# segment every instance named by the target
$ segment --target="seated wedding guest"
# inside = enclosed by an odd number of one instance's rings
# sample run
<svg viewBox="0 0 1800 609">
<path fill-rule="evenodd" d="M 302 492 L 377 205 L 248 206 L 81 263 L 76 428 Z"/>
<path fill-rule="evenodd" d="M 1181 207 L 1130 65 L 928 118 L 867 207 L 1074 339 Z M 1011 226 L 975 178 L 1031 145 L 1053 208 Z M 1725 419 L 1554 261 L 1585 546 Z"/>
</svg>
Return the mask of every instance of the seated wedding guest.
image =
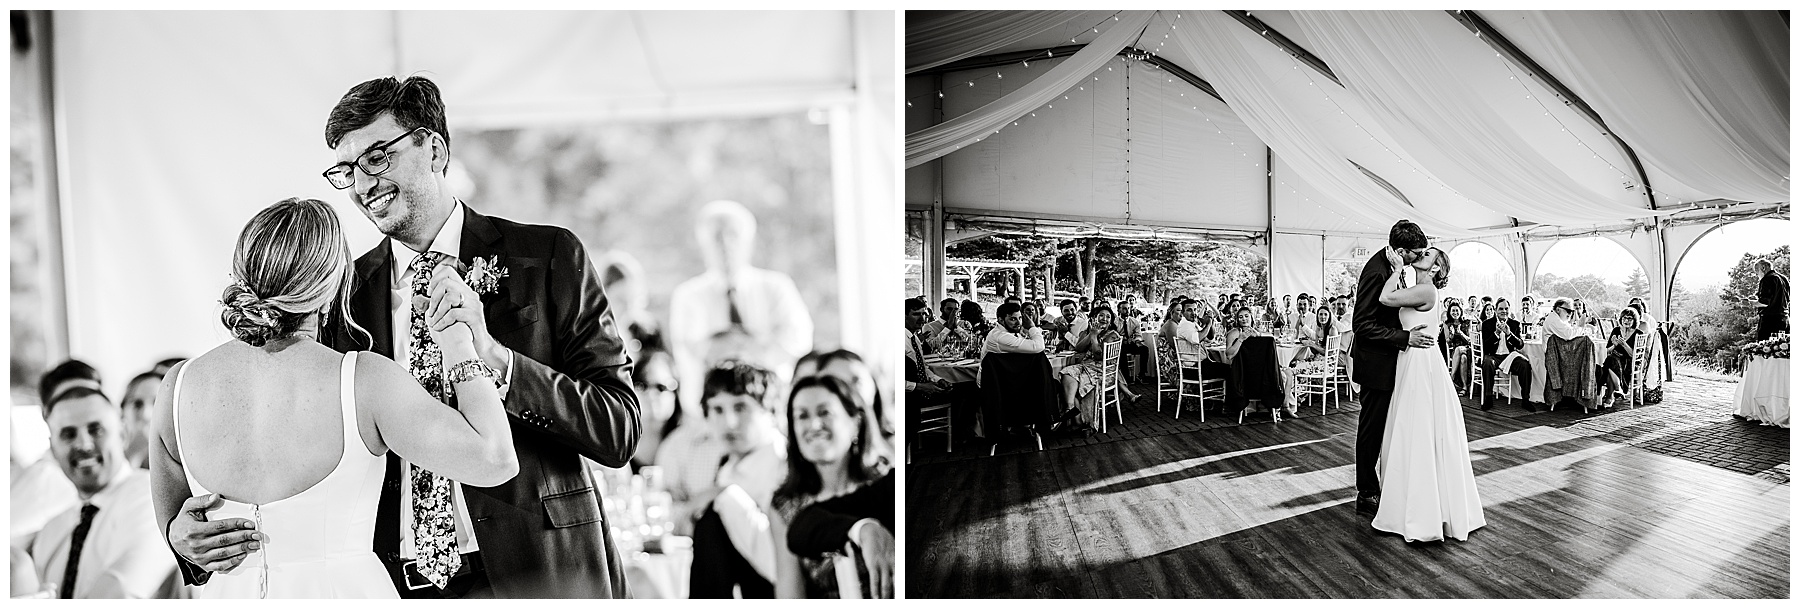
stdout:
<svg viewBox="0 0 1800 609">
<path fill-rule="evenodd" d="M 1334 339 L 1338 334 L 1334 325 L 1335 321 L 1328 308 L 1322 306 L 1315 309 L 1311 320 L 1298 325 L 1299 330 L 1298 334 L 1299 346 L 1293 362 L 1311 361 L 1325 355 L 1328 343 L 1337 343 Z"/>
<path fill-rule="evenodd" d="M 914 331 L 923 325 L 931 313 L 921 299 L 907 299 L 905 303 L 907 336 L 906 342 L 903 403 L 908 423 L 904 426 L 907 431 L 906 441 L 910 447 L 916 439 L 915 425 L 909 422 L 919 420 L 921 408 L 954 402 L 954 384 L 932 372 L 924 360 L 924 351 Z M 802 375 L 797 369 L 795 379 L 814 375 L 810 373 Z"/>
<path fill-rule="evenodd" d="M 1483 379 L 1493 379 L 1498 371 L 1510 372 L 1514 377 L 1521 396 L 1529 396 L 1533 371 L 1530 363 L 1521 350 L 1524 346 L 1521 325 L 1517 320 L 1510 319 L 1510 302 L 1505 298 L 1499 298 L 1491 307 L 1495 316 L 1482 321 L 1480 325 L 1482 348 L 1480 361 Z M 1495 391 L 1493 382 L 1489 381 L 1482 391 L 1481 410 L 1492 409 Z M 1536 407 L 1527 399 L 1519 400 L 1527 410 L 1536 412 Z"/>
<path fill-rule="evenodd" d="M 77 503 L 77 491 L 61 470 L 53 450 L 48 448 L 27 462 L 15 454 L 10 484 L 11 534 L 15 547 L 20 539 L 38 531 L 48 521 Z M 85 387 L 97 391 L 101 389 L 101 379 L 96 369 L 80 360 L 68 360 L 42 373 L 37 386 L 41 414 L 48 415 L 48 406 L 53 399 L 72 388 Z"/>
<path fill-rule="evenodd" d="M 677 535 L 691 535 L 694 524 L 711 498 L 704 493 L 712 487 L 726 449 L 722 441 L 706 423 L 703 412 L 697 408 L 692 411 L 678 404 L 676 413 L 666 425 L 666 430 L 655 454 L 654 461 L 663 471 L 664 487 L 671 495 L 670 520 Z M 795 373 L 798 379 L 806 360 L 797 361 Z"/>
<path fill-rule="evenodd" d="M 1541 323 L 1542 316 L 1537 311 L 1537 300 L 1531 293 L 1521 297 L 1519 314 L 1516 317 L 1522 324 L 1537 325 Z"/>
<path fill-rule="evenodd" d="M 140 469 L 148 469 L 148 444 L 147 439 L 151 434 L 149 422 L 149 416 L 155 401 L 156 392 L 165 375 L 152 370 L 139 374 L 130 381 L 121 401 L 122 420 L 126 436 L 125 449 L 127 460 Z"/>
<path fill-rule="evenodd" d="M 773 539 L 784 539 L 797 513 L 814 504 L 851 493 L 878 480 L 890 471 L 892 451 L 878 429 L 877 417 L 847 384 L 831 376 L 813 376 L 796 381 L 788 398 L 787 474 L 774 496 L 775 517 L 771 519 Z M 869 580 L 862 580 L 863 589 L 851 593 L 839 590 L 834 561 L 829 555 L 798 554 L 784 545 L 776 550 L 776 594 L 778 598 L 839 598 L 845 596 L 873 597 Z M 1012 308 L 1002 319 L 1019 323 L 1016 305 L 1001 305 Z"/>
<path fill-rule="evenodd" d="M 770 502 L 786 471 L 785 439 L 775 427 L 774 413 L 781 391 L 775 374 L 752 364 L 727 360 L 708 372 L 702 392 L 705 417 L 714 435 L 722 440 L 725 452 L 711 487 L 700 492 L 699 514 L 693 526 L 693 558 L 690 568 L 690 598 L 773 598 L 775 541 L 769 530 Z"/>
<path fill-rule="evenodd" d="M 1023 323 L 1029 327 L 1038 327 L 1041 321 L 1042 313 L 1035 301 L 1027 301 L 1020 304 Z"/>
<path fill-rule="evenodd" d="M 1628 306 L 1620 312 L 1618 325 L 1612 330 L 1607 339 L 1605 355 L 1598 378 L 1601 382 L 1603 398 L 1600 405 L 1601 408 L 1611 407 L 1616 399 L 1624 397 L 1624 390 L 1632 380 L 1632 361 L 1636 344 L 1641 334 L 1637 311 Z"/>
<path fill-rule="evenodd" d="M 857 391 L 860 398 L 878 415 L 877 420 L 884 435 L 891 439 L 894 432 L 891 416 L 885 397 L 884 384 L 876 376 L 874 369 L 856 352 L 845 349 L 837 349 L 822 353 L 818 359 L 818 374 L 836 377 L 844 381 Z"/>
<path fill-rule="evenodd" d="M 1120 315 L 1123 317 L 1136 317 L 1141 316 L 1141 312 L 1138 307 L 1138 302 L 1136 294 L 1128 292 L 1125 295 L 1120 305 Z"/>
<path fill-rule="evenodd" d="M 634 474 L 646 466 L 658 464 L 655 460 L 664 438 L 680 425 L 682 413 L 677 401 L 678 387 L 672 358 L 666 350 L 657 349 L 640 352 L 643 359 L 638 361 L 632 372 L 633 389 L 638 398 L 642 414 L 640 424 L 644 430 L 630 464 Z M 590 467 L 597 467 L 598 463 L 590 461 Z"/>
<path fill-rule="evenodd" d="M 784 375 L 798 358 L 812 349 L 813 321 L 792 279 L 782 272 L 754 267 L 752 261 L 758 222 L 753 213 L 735 201 L 718 200 L 700 208 L 694 234 L 706 264 L 706 271 L 679 284 L 671 293 L 667 342 L 677 365 L 681 404 L 697 411 L 701 379 L 715 362 L 731 359 L 750 362 Z"/>
<path fill-rule="evenodd" d="M 1444 318 L 1437 343 L 1451 369 L 1453 382 L 1459 393 L 1465 390 L 1470 372 L 1470 351 L 1469 320 L 1465 319 L 1461 304 L 1452 299 L 1445 306 Z"/>
<path fill-rule="evenodd" d="M 985 336 L 994 326 L 986 319 L 983 308 L 977 301 L 971 299 L 963 301 L 960 312 L 960 320 L 968 324 L 968 330 L 975 336 Z"/>
<path fill-rule="evenodd" d="M 1179 321 L 1176 330 L 1176 336 L 1190 343 L 1203 344 L 1212 341 L 1211 326 L 1200 319 L 1197 312 L 1197 301 L 1189 299 L 1182 302 Z"/>
<path fill-rule="evenodd" d="M 1038 329 L 1024 326 L 1019 307 L 1010 303 L 1001 305 L 997 312 L 1000 324 L 989 331 L 984 340 L 981 353 L 984 358 L 987 353 L 1040 353 L 1044 351 L 1046 339 L 1041 336 Z"/>
<path fill-rule="evenodd" d="M 1271 336 L 1255 327 L 1252 313 L 1248 308 L 1238 309 L 1232 324 L 1228 326 L 1225 338 L 1225 357 L 1228 362 L 1234 361 L 1246 339 L 1253 336 Z M 1298 402 L 1296 392 L 1296 378 L 1291 368 L 1278 366 L 1281 383 L 1283 388 L 1284 402 L 1283 407 L 1290 416 L 1298 416 Z M 1246 404 L 1246 413 L 1252 406 Z"/>
<path fill-rule="evenodd" d="M 1181 309 L 1185 303 L 1180 296 L 1169 303 L 1166 315 L 1159 328 L 1158 336 L 1172 340 L 1178 335 L 1181 322 L 1186 321 Z"/>
<path fill-rule="evenodd" d="M 1339 366 L 1348 366 L 1354 333 L 1351 324 L 1350 307 L 1351 297 L 1339 295 L 1333 298 L 1334 329 L 1339 336 Z"/>
<path fill-rule="evenodd" d="M 919 336 L 927 350 L 927 353 L 937 353 L 947 341 L 956 336 L 956 330 L 969 331 L 968 323 L 959 321 L 958 317 L 961 307 L 960 301 L 955 298 L 947 298 L 940 302 L 939 311 L 940 317 L 928 321 L 918 331 Z"/>
<path fill-rule="evenodd" d="M 1086 312 L 1086 308 L 1080 308 L 1079 302 L 1072 300 L 1065 300 L 1062 306 L 1062 321 L 1057 333 L 1045 337 L 1046 342 L 1060 342 L 1072 347 L 1074 339 L 1087 329 L 1089 322 Z"/>
<path fill-rule="evenodd" d="M 150 598 L 174 572 L 175 563 L 159 530 L 151 503 L 149 472 L 134 467 L 125 457 L 123 425 L 119 410 L 98 389 L 79 385 L 55 396 L 44 406 L 45 419 L 51 433 L 51 450 L 60 469 L 76 490 L 80 502 L 49 521 L 23 546 L 32 563 L 37 580 L 31 590 L 49 598 Z M 15 597 L 29 591 L 14 589 Z"/>
<path fill-rule="evenodd" d="M 1128 356 L 1136 356 L 1139 362 L 1144 363 L 1149 362 L 1151 346 L 1144 341 L 1141 334 L 1144 328 L 1141 312 L 1134 308 L 1124 308 L 1120 332 L 1124 339 L 1121 358 L 1122 362 L 1126 360 Z M 1142 376 L 1144 372 L 1144 367 L 1142 363 L 1137 371 L 1138 378 L 1132 379 L 1132 382 L 1142 382 Z M 1120 369 L 1125 369 L 1122 363 Z"/>
<path fill-rule="evenodd" d="M 1493 317 L 1493 310 L 1489 308 L 1494 305 L 1493 297 L 1483 296 L 1480 300 L 1482 306 L 1483 316 L 1480 320 L 1484 321 Z"/>
<path fill-rule="evenodd" d="M 1255 326 L 1263 330 L 1269 331 L 1271 335 L 1276 331 L 1286 328 L 1283 310 L 1279 309 L 1273 296 L 1267 296 L 1260 315 L 1254 318 Z"/>
<path fill-rule="evenodd" d="M 1077 422 L 1091 431 L 1099 426 L 1090 407 L 1098 397 L 1095 392 L 1103 382 L 1101 375 L 1103 366 L 1104 344 L 1121 339 L 1120 335 L 1110 327 L 1114 313 L 1106 306 L 1097 306 L 1088 314 L 1092 324 L 1076 339 L 1075 350 L 1081 361 L 1065 365 L 1058 374 L 1062 385 L 1066 409 L 1060 419 Z M 1128 401 L 1135 401 L 1138 397 L 1120 382 L 1120 391 Z"/>
<path fill-rule="evenodd" d="M 1554 335 L 1564 340 L 1573 340 L 1577 337 L 1586 335 L 1573 321 L 1576 314 L 1572 299 L 1561 297 L 1553 301 L 1551 312 L 1543 318 L 1543 326 L 1546 333 Z"/>
<path fill-rule="evenodd" d="M 894 558 L 893 535 L 896 498 L 893 471 L 889 472 L 876 482 L 848 494 L 819 502 L 800 510 L 791 523 L 786 540 L 788 549 L 796 555 L 819 555 L 842 549 L 846 543 L 853 544 L 867 569 L 874 598 L 894 598 L 892 589 Z"/>
</svg>

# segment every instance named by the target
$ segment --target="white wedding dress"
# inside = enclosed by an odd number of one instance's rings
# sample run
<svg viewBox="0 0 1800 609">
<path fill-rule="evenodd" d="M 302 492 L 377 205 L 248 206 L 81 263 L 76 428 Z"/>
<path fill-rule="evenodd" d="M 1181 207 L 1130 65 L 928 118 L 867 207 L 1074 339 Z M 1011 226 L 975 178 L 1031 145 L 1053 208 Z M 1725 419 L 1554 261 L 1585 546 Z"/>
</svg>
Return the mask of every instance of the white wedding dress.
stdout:
<svg viewBox="0 0 1800 609">
<path fill-rule="evenodd" d="M 340 373 L 340 399 L 343 421 L 343 450 L 336 468 L 312 486 L 290 497 L 259 505 L 222 499 L 222 507 L 208 513 L 208 519 L 243 518 L 258 523 L 257 528 L 268 536 L 266 542 L 230 573 L 213 573 L 209 581 L 194 594 L 195 598 L 399 598 L 383 564 L 372 551 L 373 529 L 385 471 L 385 457 L 370 455 L 358 430 L 354 394 L 355 351 L 345 355 Z M 182 453 L 191 445 L 180 436 L 181 391 L 182 377 L 178 372 L 173 394 L 176 437 Z M 189 471 L 186 477 L 193 497 L 211 494 Z"/>
<path fill-rule="evenodd" d="M 1374 529 L 1403 535 L 1407 541 L 1437 541 L 1449 537 L 1466 541 L 1470 532 L 1486 524 L 1474 479 L 1461 406 L 1442 355 L 1436 347 L 1403 349 L 1396 362 L 1396 375 L 1377 469 L 1381 487 L 1379 508 L 1373 522 Z M 1400 308 L 1399 319 L 1402 329 L 1425 325 L 1428 336 L 1438 336 L 1437 312 Z"/>
</svg>

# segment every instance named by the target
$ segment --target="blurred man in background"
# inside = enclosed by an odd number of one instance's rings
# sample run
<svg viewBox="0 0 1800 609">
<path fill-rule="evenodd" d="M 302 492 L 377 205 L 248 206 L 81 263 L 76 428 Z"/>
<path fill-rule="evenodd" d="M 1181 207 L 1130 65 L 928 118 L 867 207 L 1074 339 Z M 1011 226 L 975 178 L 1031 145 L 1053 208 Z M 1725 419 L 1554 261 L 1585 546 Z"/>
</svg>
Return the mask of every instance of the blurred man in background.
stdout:
<svg viewBox="0 0 1800 609">
<path fill-rule="evenodd" d="M 714 364 L 732 358 L 785 374 L 792 370 L 797 359 L 812 349 L 813 327 L 811 317 L 792 280 L 783 273 L 751 266 L 757 219 L 738 202 L 721 200 L 709 203 L 700 210 L 695 233 L 706 262 L 707 271 L 680 284 L 671 294 L 670 346 L 677 363 L 681 405 L 691 414 L 699 412 L 699 392 L 705 372 Z"/>
</svg>

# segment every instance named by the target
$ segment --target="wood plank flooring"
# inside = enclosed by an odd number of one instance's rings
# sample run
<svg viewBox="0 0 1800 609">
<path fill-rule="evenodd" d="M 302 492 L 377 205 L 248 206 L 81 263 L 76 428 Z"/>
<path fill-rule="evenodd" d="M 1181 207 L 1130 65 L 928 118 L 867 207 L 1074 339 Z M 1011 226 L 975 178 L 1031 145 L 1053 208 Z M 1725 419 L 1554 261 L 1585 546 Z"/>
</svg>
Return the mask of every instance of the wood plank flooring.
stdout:
<svg viewBox="0 0 1800 609">
<path fill-rule="evenodd" d="M 1465 542 L 1409 544 L 1399 537 L 1375 531 L 1353 508 L 1354 412 L 1129 440 L 908 468 L 906 585 L 908 598 L 1028 597 L 1415 598 L 1779 598 L 1789 597 L 1789 485 L 1627 445 L 1613 436 L 1589 434 L 1465 408 L 1472 458 L 1488 524 Z"/>
</svg>

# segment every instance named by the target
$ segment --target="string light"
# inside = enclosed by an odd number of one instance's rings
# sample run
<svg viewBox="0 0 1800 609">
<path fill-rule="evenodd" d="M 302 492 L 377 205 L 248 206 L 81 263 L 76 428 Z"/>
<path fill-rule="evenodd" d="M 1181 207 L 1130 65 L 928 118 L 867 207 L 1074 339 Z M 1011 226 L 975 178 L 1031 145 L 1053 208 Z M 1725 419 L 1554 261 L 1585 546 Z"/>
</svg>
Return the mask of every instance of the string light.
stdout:
<svg viewBox="0 0 1800 609">
<path fill-rule="evenodd" d="M 1526 99 L 1534 99 L 1543 112 L 1543 116 L 1549 116 L 1559 127 L 1559 132 L 1570 133 L 1567 125 L 1550 112 L 1549 108 L 1541 100 L 1531 94 L 1528 86 L 1515 70 L 1511 62 L 1505 60 L 1501 53 L 1494 53 L 1501 65 L 1507 70 L 1510 80 L 1517 82 L 1526 93 Z M 1598 159 L 1617 174 L 1627 190 L 1635 189 L 1636 185 L 1634 180 L 1624 171 L 1605 158 L 1578 137 L 1571 133 L 1576 145 L 1586 149 L 1592 159 Z M 1609 132 L 1601 131 L 1602 136 L 1610 136 Z"/>
<path fill-rule="evenodd" d="M 1408 161 L 1403 156 L 1383 142 L 1358 121 L 1351 117 L 1349 121 L 1373 141 L 1394 157 L 1396 162 L 1406 166 L 1410 169 L 1410 173 L 1420 173 L 1414 165 Z M 1309 85 L 1320 91 L 1321 95 L 1337 109 L 1340 115 L 1349 116 L 1342 105 L 1325 90 L 1328 88 L 1318 87 L 1310 72 L 1305 72 Z M 1455 189 L 1438 179 L 1428 171 L 1422 174 L 1432 183 L 1443 191 L 1447 192 L 1464 201 L 1474 203 Z M 1299 63 L 1297 56 L 1290 54 L 1290 59 L 1293 69 L 1298 69 Z"/>
</svg>

